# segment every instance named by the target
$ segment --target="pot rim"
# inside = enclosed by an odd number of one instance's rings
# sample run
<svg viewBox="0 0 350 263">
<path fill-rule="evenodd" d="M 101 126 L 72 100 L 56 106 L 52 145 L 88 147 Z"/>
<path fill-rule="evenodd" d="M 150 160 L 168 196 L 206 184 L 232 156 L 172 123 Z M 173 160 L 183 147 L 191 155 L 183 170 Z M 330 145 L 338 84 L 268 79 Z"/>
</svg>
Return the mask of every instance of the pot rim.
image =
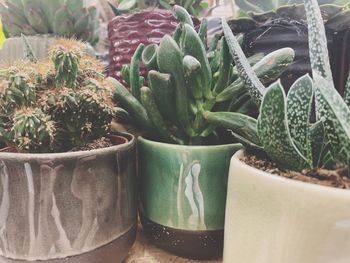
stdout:
<svg viewBox="0 0 350 263">
<path fill-rule="evenodd" d="M 98 149 L 81 151 L 70 152 L 54 153 L 20 153 L 0 152 L 0 159 L 9 159 L 24 160 L 35 159 L 39 160 L 56 159 L 66 159 L 90 155 L 106 154 L 114 152 L 120 149 L 132 147 L 135 143 L 135 136 L 129 133 L 124 133 L 116 132 L 112 134 L 124 137 L 129 141 L 122 144 L 112 146 Z"/>
<path fill-rule="evenodd" d="M 139 136 L 137 139 L 137 140 L 142 142 L 145 143 L 153 144 L 158 146 L 175 148 L 188 149 L 209 149 L 207 148 L 214 149 L 219 149 L 223 147 L 234 147 L 239 146 L 243 147 L 242 144 L 238 143 L 233 143 L 217 145 L 184 145 L 168 143 L 161 142 L 148 139 L 143 136 Z"/>
<path fill-rule="evenodd" d="M 324 191 L 331 192 L 335 194 L 342 194 L 348 196 L 350 196 L 350 189 L 344 189 L 328 186 L 319 185 L 292 179 L 276 175 L 261 170 L 251 166 L 240 160 L 240 158 L 244 156 L 246 152 L 242 149 L 241 149 L 234 154 L 231 160 L 231 167 L 234 162 L 238 165 L 243 166 L 243 168 L 251 172 L 255 176 L 264 177 L 268 180 L 270 180 L 274 182 L 280 182 L 287 183 L 292 187 L 301 188 L 306 190 L 315 191 Z M 230 173 L 231 175 L 231 170 Z"/>
</svg>

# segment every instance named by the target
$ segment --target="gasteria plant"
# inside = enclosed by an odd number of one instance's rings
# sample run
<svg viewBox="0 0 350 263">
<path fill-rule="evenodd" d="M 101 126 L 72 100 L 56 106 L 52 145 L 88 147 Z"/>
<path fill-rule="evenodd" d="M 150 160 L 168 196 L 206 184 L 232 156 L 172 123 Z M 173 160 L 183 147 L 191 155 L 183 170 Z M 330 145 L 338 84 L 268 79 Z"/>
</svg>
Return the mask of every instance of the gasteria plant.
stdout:
<svg viewBox="0 0 350 263">
<path fill-rule="evenodd" d="M 313 75 L 313 80 L 307 75 L 296 81 L 286 97 L 284 90 L 279 81 L 273 84 L 266 90 L 252 71 L 237 41 L 225 21 L 223 21 L 225 36 L 232 54 L 245 83 L 256 103 L 260 104 L 261 99 L 260 114 L 258 120 L 250 119 L 252 124 L 249 128 L 249 135 L 241 139 L 251 146 L 259 148 L 265 152 L 271 160 L 277 163 L 280 167 L 299 171 L 306 168 L 321 167 L 326 166 L 330 167 L 334 164 L 349 164 L 350 156 L 350 118 L 349 99 L 350 77 L 348 82 L 344 100 L 335 89 L 328 57 L 327 40 L 320 9 L 316 0 L 304 0 L 308 23 L 309 33 L 310 56 Z M 238 131 L 234 125 L 236 119 L 247 118 L 247 116 L 240 116 L 236 113 L 207 113 L 206 118 L 210 122 L 221 126 L 226 119 L 225 126 L 238 133 Z M 318 121 L 310 126 L 309 120 L 312 100 L 315 92 L 316 110 Z"/>
<path fill-rule="evenodd" d="M 123 75 L 131 87 L 131 94 L 121 83 L 116 82 L 116 98 L 121 104 L 140 125 L 162 141 L 180 144 L 207 144 L 207 137 L 215 137 L 215 126 L 210 125 L 203 117 L 204 112 L 229 106 L 222 102 L 233 100 L 229 108 L 237 112 L 250 113 L 256 109 L 244 87 L 244 83 L 238 77 L 237 68 L 232 65 L 232 60 L 229 55 L 229 48 L 224 39 L 217 39 L 209 50 L 206 49 L 205 41 L 206 31 L 206 20 L 203 20 L 198 34 L 194 29 L 191 17 L 185 9 L 179 6 L 175 6 L 175 15 L 180 22 L 172 38 L 168 35 L 163 38 L 159 46 L 153 44 L 146 47 L 140 45 L 133 56 L 130 68 L 124 66 Z M 286 48 L 272 53 L 262 58 L 252 57 L 249 62 L 254 64 L 254 70 L 263 83 L 269 83 L 276 79 L 294 59 L 294 53 L 292 49 Z M 141 60 L 148 70 L 148 87 L 143 87 L 144 79 L 140 77 L 139 70 Z M 248 117 L 235 124 L 242 130 Z"/>
<path fill-rule="evenodd" d="M 83 146 L 106 135 L 109 131 L 112 118 L 114 114 L 113 103 L 111 99 L 113 95 L 110 82 L 103 77 L 103 66 L 96 60 L 85 52 L 86 47 L 83 43 L 73 40 L 60 39 L 51 47 L 49 59 L 37 61 L 29 51 L 28 56 L 32 61 L 18 61 L 12 66 L 0 69 L 0 140 L 22 152 L 60 152 L 70 150 L 75 147 Z"/>
<path fill-rule="evenodd" d="M 11 37 L 18 36 L 22 34 L 28 35 L 45 34 L 51 34 L 66 37 L 74 37 L 90 43 L 93 45 L 98 42 L 98 30 L 99 24 L 97 8 L 95 6 L 85 7 L 83 6 L 84 0 L 5 0 L 0 6 L 0 11 L 1 19 L 6 30 Z"/>
</svg>

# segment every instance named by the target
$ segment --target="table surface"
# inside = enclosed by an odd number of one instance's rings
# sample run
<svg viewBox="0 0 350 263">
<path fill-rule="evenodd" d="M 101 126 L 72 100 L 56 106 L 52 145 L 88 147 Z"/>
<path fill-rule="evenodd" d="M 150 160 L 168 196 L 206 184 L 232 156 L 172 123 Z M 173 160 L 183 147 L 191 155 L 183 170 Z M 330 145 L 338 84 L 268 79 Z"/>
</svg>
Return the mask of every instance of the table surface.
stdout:
<svg viewBox="0 0 350 263">
<path fill-rule="evenodd" d="M 203 263 L 221 263 L 223 260 L 200 261 L 187 259 L 172 255 L 154 246 L 147 241 L 142 234 L 141 226 L 139 227 L 136 241 L 134 245 L 129 253 L 128 257 L 124 261 L 124 263 L 169 263 L 167 262 L 176 263 L 194 263 L 198 262 Z"/>
</svg>

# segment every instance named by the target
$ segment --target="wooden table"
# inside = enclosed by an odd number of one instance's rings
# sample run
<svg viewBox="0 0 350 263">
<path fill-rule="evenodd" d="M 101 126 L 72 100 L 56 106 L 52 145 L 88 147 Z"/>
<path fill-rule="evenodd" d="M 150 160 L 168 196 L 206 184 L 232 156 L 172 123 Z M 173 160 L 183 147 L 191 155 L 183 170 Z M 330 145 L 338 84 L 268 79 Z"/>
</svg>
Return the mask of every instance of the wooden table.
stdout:
<svg viewBox="0 0 350 263">
<path fill-rule="evenodd" d="M 200 261 L 187 259 L 172 255 L 152 245 L 143 237 L 141 228 L 140 226 L 137 235 L 137 239 L 127 258 L 125 259 L 124 263 L 194 263 L 198 262 L 205 263 L 221 263 L 223 260 L 205 261 Z"/>
</svg>

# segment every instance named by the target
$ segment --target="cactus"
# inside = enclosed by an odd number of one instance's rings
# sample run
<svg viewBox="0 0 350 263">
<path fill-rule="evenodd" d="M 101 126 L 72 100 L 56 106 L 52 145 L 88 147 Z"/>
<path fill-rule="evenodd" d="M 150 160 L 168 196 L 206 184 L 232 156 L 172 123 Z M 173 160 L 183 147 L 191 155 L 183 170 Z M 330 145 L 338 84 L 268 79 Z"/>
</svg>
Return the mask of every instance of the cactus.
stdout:
<svg viewBox="0 0 350 263">
<path fill-rule="evenodd" d="M 310 56 L 313 75 L 313 80 L 307 75 L 300 78 L 293 84 L 287 96 L 279 80 L 269 86 L 264 94 L 260 92 L 261 83 L 254 77 L 245 57 L 238 55 L 242 52 L 235 43 L 235 39 L 227 23 L 223 21 L 224 32 L 232 54 L 237 63 L 249 81 L 245 81 L 254 95 L 259 92 L 262 99 L 259 118 L 246 127 L 244 135 L 241 128 L 235 126 L 236 113 L 206 112 L 205 117 L 210 123 L 228 128 L 240 136 L 243 142 L 256 149 L 264 151 L 270 159 L 284 169 L 289 169 L 299 171 L 303 169 L 310 169 L 316 167 L 325 167 L 334 168 L 338 164 L 349 165 L 350 157 L 350 109 L 346 102 L 335 89 L 328 55 L 326 32 L 317 0 L 304 0 L 308 23 L 309 33 Z M 311 105 L 315 96 L 318 121 L 310 125 Z M 349 89 L 344 93 L 349 95 Z M 348 82 L 347 89 L 350 87 Z"/>
<path fill-rule="evenodd" d="M 110 131 L 110 124 L 114 115 L 113 92 L 111 83 L 103 75 L 103 68 L 98 61 L 88 55 L 84 44 L 74 40 L 58 39 L 49 52 L 49 57 L 36 63 L 28 61 L 17 62 L 12 67 L 0 70 L 0 140 L 11 146 L 15 147 L 21 152 L 60 152 L 83 146 L 97 139 L 107 135 Z"/>
<path fill-rule="evenodd" d="M 157 47 L 153 45 L 145 47 L 141 44 L 135 53 L 129 70 L 124 70 L 124 75 L 128 77 L 131 88 L 131 93 L 119 82 L 115 80 L 116 94 L 116 99 L 135 120 L 153 136 L 160 140 L 171 143 L 196 145 L 209 143 L 208 141 L 217 140 L 215 130 L 216 126 L 209 125 L 203 115 L 205 111 L 221 108 L 227 109 L 231 100 L 235 102 L 235 112 L 248 113 L 255 109 L 241 79 L 236 75 L 237 68 L 232 65 L 232 60 L 229 55 L 228 46 L 223 38 L 209 51 L 206 47 L 201 36 L 205 34 L 203 25 L 199 33 L 195 31 L 190 16 L 185 9 L 176 5 L 174 9 L 175 15 L 179 20 L 179 25 L 173 36 L 165 35 Z M 268 61 L 270 66 L 267 72 L 261 69 L 266 64 L 258 62 L 255 71 L 263 82 L 268 82 L 277 78 L 294 59 L 294 51 L 287 48 L 267 55 L 260 61 Z M 141 59 L 144 64 L 149 66 L 148 79 L 148 87 L 142 86 L 143 80 L 139 72 L 139 67 Z M 232 92 L 224 97 L 219 94 L 228 93 L 227 89 L 236 89 L 237 92 Z M 249 63 L 256 62 L 256 58 L 251 58 Z M 241 128 L 245 124 L 241 122 Z"/>
<path fill-rule="evenodd" d="M 98 42 L 98 30 L 99 24 L 96 6 L 84 7 L 82 0 L 24 0 L 20 1 L 16 0 L 5 0 L 0 6 L 0 14 L 3 25 L 11 37 L 23 34 L 27 35 L 44 34 L 51 34 L 66 37 L 75 37 L 84 41 L 86 41 L 94 45 Z"/>
</svg>

